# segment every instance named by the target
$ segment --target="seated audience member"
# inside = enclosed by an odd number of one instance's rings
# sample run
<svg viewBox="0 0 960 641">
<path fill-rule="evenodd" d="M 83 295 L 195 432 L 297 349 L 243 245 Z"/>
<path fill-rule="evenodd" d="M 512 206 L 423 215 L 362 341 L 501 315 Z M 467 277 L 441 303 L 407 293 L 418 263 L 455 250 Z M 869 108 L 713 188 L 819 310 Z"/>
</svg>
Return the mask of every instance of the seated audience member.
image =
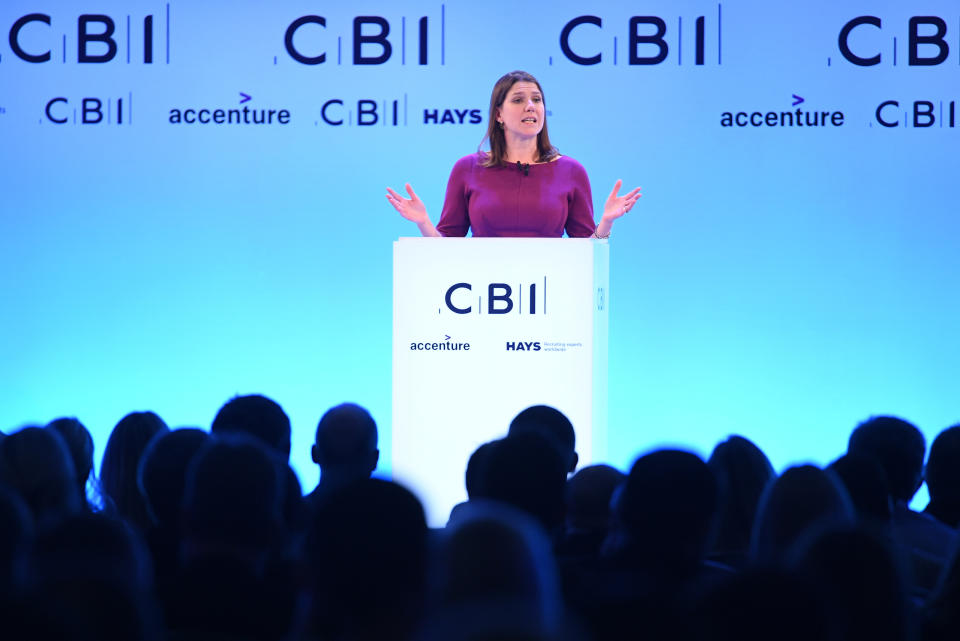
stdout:
<svg viewBox="0 0 960 641">
<path fill-rule="evenodd" d="M 765 566 L 782 566 L 794 545 L 803 537 L 816 529 L 834 526 L 849 526 L 853 524 L 855 516 L 849 497 L 839 481 L 831 474 L 811 465 L 802 465 L 789 468 L 780 476 L 772 481 L 760 499 L 752 533 L 751 558 L 757 564 Z"/>
<path fill-rule="evenodd" d="M 158 433 L 168 431 L 167 425 L 154 412 L 132 412 L 119 421 L 108 438 L 100 468 L 100 478 L 101 488 L 105 496 L 111 503 L 117 514 L 142 531 L 150 527 L 151 522 L 144 499 L 137 482 L 137 475 L 141 457 L 150 440 Z"/>
<path fill-rule="evenodd" d="M 329 409 L 320 420 L 316 431 L 315 442 L 311 449 L 312 460 L 320 467 L 321 476 L 318 485 L 306 499 L 314 506 L 325 497 L 343 488 L 370 477 L 377 465 L 379 458 L 379 451 L 377 447 L 378 435 L 376 423 L 366 409 L 353 403 L 345 403 Z"/>
<path fill-rule="evenodd" d="M 863 527 L 857 528 L 828 528 L 802 540 L 794 550 L 793 567 L 811 581 L 825 598 L 827 611 L 840 639 L 847 641 L 906 641 L 915 639 L 915 623 L 903 570 L 888 540 Z"/>
<path fill-rule="evenodd" d="M 640 457 L 635 461 L 625 482 L 613 497 L 611 532 L 604 544 L 599 562 L 563 566 L 564 590 L 568 604 L 587 624 L 596 641 L 616 640 L 624 638 L 665 639 L 674 638 L 690 593 L 713 580 L 715 571 L 704 564 L 714 531 L 718 497 L 717 480 L 702 459 L 692 453 L 676 450 L 658 450 Z"/>
<path fill-rule="evenodd" d="M 550 541 L 539 524 L 527 514 L 503 503 L 478 501 L 464 504 L 437 539 L 432 605 L 421 639 L 425 641 L 452 641 L 473 639 L 559 639 L 567 628 Z"/>
<path fill-rule="evenodd" d="M 601 546 L 609 531 L 611 499 L 615 490 L 624 483 L 627 478 L 625 474 L 608 465 L 598 464 L 582 468 L 567 480 L 565 496 L 566 514 L 564 537 L 558 552 L 559 556 L 569 558 L 585 557 L 596 558 L 599 554 Z"/>
<path fill-rule="evenodd" d="M 77 418 L 59 418 L 47 424 L 46 428 L 56 430 L 60 435 L 66 445 L 74 466 L 78 491 L 82 499 L 83 504 L 87 505 L 87 485 L 93 465 L 94 444 L 90 433 Z"/>
<path fill-rule="evenodd" d="M 421 621 L 425 603 L 427 556 L 427 528 L 423 509 L 418 499 L 408 490 L 393 482 L 371 478 L 361 480 L 339 490 L 320 503 L 312 515 L 304 548 L 305 562 L 313 590 L 313 613 L 311 617 L 314 637 L 324 639 L 351 639 L 355 641 L 405 640 L 411 638 Z"/>
<path fill-rule="evenodd" d="M 144 535 L 154 562 L 158 592 L 165 593 L 179 568 L 181 523 L 181 518 L 187 473 L 191 461 L 210 439 L 210 434 L 199 429 L 185 428 L 157 434 L 144 451 L 138 475 L 138 482 L 144 496 L 153 524 Z"/>
<path fill-rule="evenodd" d="M 564 497 L 567 468 L 559 453 L 552 447 L 545 447 L 543 437 L 537 434 L 523 433 L 494 441 L 483 457 L 478 483 L 481 493 L 478 499 L 499 501 L 513 506 L 534 517 L 554 541 L 559 541 L 563 531 L 564 515 Z"/>
<path fill-rule="evenodd" d="M 17 492 L 0 483 L 0 555 L 0 603 L 22 590 L 27 577 L 26 556 L 33 542 L 34 532 L 34 523 L 29 509 Z"/>
<path fill-rule="evenodd" d="M 473 501 L 482 501 L 488 492 L 483 485 L 485 483 L 487 460 L 494 448 L 496 441 L 492 441 L 480 445 L 469 457 L 465 473 L 465 486 L 467 494 L 467 501 L 459 503 L 452 508 L 449 520 L 453 520 L 461 509 L 468 505 Z"/>
<path fill-rule="evenodd" d="M 640 457 L 633 465 L 622 490 L 614 500 L 614 515 L 618 528 L 605 552 L 609 557 L 618 559 L 622 566 L 636 569 L 655 577 L 683 581 L 699 572 L 714 535 L 718 495 L 717 481 L 709 467 L 695 454 L 678 450 L 658 450 Z"/>
<path fill-rule="evenodd" d="M 856 427 L 849 438 L 848 453 L 873 457 L 884 470 L 892 502 L 891 527 L 894 539 L 911 558 L 913 590 L 916 595 L 922 597 L 928 594 L 957 543 L 957 531 L 928 514 L 918 513 L 907 506 L 922 483 L 925 446 L 924 437 L 918 428 L 905 420 L 889 416 L 871 417 Z"/>
<path fill-rule="evenodd" d="M 152 596 L 152 575 L 149 559 L 135 530 L 118 518 L 100 513 L 82 513 L 63 520 L 51 529 L 39 532 L 30 559 L 31 588 L 26 606 L 39 616 L 31 617 L 34 638 L 95 639 L 107 641 L 133 641 L 159 639 L 159 619 Z"/>
<path fill-rule="evenodd" d="M 257 438 L 281 456 L 285 461 L 289 461 L 291 437 L 291 424 L 287 415 L 278 403 L 262 395 L 235 396 L 220 408 L 211 426 L 211 432 L 216 435 L 228 433 L 240 433 Z"/>
<path fill-rule="evenodd" d="M 220 408 L 211 426 L 211 433 L 215 435 L 239 434 L 254 438 L 265 444 L 285 464 L 281 467 L 284 477 L 285 491 L 283 509 L 284 520 L 288 534 L 293 537 L 298 537 L 306 526 L 306 509 L 299 480 L 289 465 L 291 442 L 291 424 L 287 415 L 278 403 L 262 395 L 235 396 Z"/>
<path fill-rule="evenodd" d="M 892 516 L 892 504 L 885 474 L 882 468 L 874 457 L 863 455 L 845 454 L 829 465 L 827 469 L 842 483 L 851 499 L 857 517 L 860 522 L 885 529 L 889 528 Z"/>
<path fill-rule="evenodd" d="M 704 594 L 685 621 L 689 641 L 844 641 L 831 619 L 826 598 L 814 583 L 796 573 L 780 568 L 748 568 L 726 578 Z"/>
<path fill-rule="evenodd" d="M 924 512 L 955 530 L 960 526 L 960 423 L 946 429 L 937 436 L 932 443 L 926 468 L 926 480 L 930 496 L 930 501 Z"/>
<path fill-rule="evenodd" d="M 578 460 L 578 455 L 576 451 L 575 432 L 570 420 L 560 411 L 552 407 L 544 405 L 536 405 L 523 410 L 511 421 L 507 437 L 530 433 L 538 434 L 545 439 L 557 450 L 561 457 L 568 473 L 574 473 Z"/>
<path fill-rule="evenodd" d="M 285 492 L 284 476 L 278 456 L 259 440 L 236 434 L 211 439 L 198 451 L 189 465 L 183 499 L 181 568 L 166 595 L 166 617 L 172 636 L 179 638 L 241 638 L 259 641 L 272 641 L 291 637 L 296 608 L 292 586 L 273 571 L 284 537 L 283 499 Z"/>
<path fill-rule="evenodd" d="M 960 638 L 960 548 L 954 554 L 940 576 L 938 582 L 928 600 L 924 603 L 921 613 L 923 632 L 921 638 L 925 641 L 955 641 Z"/>
<path fill-rule="evenodd" d="M 38 427 L 26 427 L 0 440 L 0 485 L 5 485 L 18 494 L 30 511 L 34 521 L 40 526 L 56 522 L 81 510 L 81 497 L 77 489 L 76 476 L 68 450 L 58 432 Z"/>
<path fill-rule="evenodd" d="M 719 499 L 717 534 L 709 557 L 713 560 L 735 568 L 745 565 L 748 555 L 752 528 L 760 497 L 766 487 L 776 475 L 766 455 L 752 442 L 741 436 L 733 435 L 715 447 L 707 462 L 708 467 L 713 471 L 718 481 Z"/>
</svg>

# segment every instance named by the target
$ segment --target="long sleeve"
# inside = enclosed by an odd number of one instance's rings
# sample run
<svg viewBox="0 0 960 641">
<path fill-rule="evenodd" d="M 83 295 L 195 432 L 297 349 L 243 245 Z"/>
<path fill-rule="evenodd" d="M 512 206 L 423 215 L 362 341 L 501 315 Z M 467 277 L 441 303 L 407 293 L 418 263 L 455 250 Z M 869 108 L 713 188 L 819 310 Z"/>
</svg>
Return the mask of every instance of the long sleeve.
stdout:
<svg viewBox="0 0 960 641">
<path fill-rule="evenodd" d="M 574 161 L 570 174 L 572 186 L 568 202 L 568 213 L 565 228 L 568 237 L 589 237 L 594 233 L 596 226 L 594 219 L 592 194 L 588 176 L 583 166 Z"/>
<path fill-rule="evenodd" d="M 474 155 L 462 158 L 454 165 L 448 180 L 444 203 L 439 222 L 436 227 L 438 232 L 443 236 L 450 237 L 465 237 L 470 227 L 470 220 L 468 206 L 468 181 L 476 162 Z"/>
</svg>

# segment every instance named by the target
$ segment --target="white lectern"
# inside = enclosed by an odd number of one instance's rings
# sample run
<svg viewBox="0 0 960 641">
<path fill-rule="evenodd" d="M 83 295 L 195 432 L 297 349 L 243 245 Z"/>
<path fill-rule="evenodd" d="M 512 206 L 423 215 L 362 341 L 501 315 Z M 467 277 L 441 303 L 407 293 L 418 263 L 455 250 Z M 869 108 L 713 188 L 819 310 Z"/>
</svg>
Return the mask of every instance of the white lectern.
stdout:
<svg viewBox="0 0 960 641">
<path fill-rule="evenodd" d="M 465 471 L 469 457 L 480 444 L 504 436 L 513 417 L 525 407 L 542 403 L 562 410 L 574 424 L 581 465 L 605 457 L 609 254 L 608 242 L 588 239 L 403 238 L 394 244 L 392 470 L 394 478 L 412 489 L 422 499 L 430 526 L 444 526 L 453 506 L 466 498 Z"/>
</svg>

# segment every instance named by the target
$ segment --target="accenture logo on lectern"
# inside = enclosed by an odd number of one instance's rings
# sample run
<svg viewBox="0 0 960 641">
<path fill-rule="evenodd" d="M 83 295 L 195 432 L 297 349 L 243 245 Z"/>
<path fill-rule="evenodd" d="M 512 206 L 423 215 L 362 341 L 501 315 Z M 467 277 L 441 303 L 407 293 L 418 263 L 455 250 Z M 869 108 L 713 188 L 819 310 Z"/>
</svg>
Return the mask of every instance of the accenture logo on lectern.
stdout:
<svg viewBox="0 0 960 641">
<path fill-rule="evenodd" d="M 445 335 L 443 341 L 431 341 L 419 342 L 415 341 L 410 343 L 410 351 L 432 351 L 436 352 L 441 351 L 445 352 L 450 351 L 469 351 L 471 347 L 470 342 L 451 342 L 451 335 Z"/>
</svg>

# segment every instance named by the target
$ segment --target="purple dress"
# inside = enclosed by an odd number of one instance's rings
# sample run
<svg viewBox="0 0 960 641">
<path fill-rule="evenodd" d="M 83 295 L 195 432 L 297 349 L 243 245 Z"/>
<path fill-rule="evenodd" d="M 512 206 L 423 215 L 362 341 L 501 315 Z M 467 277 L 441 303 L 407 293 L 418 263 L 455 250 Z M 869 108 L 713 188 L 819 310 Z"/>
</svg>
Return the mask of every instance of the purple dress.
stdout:
<svg viewBox="0 0 960 641">
<path fill-rule="evenodd" d="M 448 182 L 444 205 L 437 229 L 442 236 L 465 236 L 470 228 L 474 237 L 562 237 L 565 231 L 569 237 L 590 237 L 595 231 L 591 190 L 586 171 L 577 161 L 564 155 L 552 162 L 531 165 L 526 173 L 513 164 L 495 167 L 483 167 L 480 163 L 483 157 L 479 152 L 460 159 L 454 166 Z"/>
</svg>

